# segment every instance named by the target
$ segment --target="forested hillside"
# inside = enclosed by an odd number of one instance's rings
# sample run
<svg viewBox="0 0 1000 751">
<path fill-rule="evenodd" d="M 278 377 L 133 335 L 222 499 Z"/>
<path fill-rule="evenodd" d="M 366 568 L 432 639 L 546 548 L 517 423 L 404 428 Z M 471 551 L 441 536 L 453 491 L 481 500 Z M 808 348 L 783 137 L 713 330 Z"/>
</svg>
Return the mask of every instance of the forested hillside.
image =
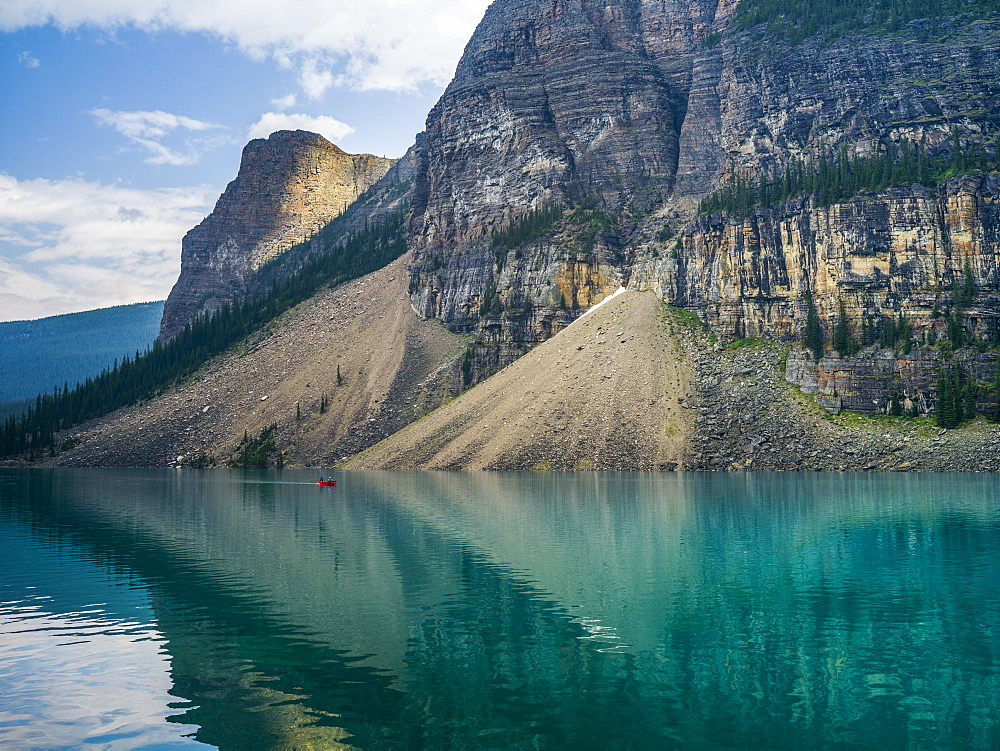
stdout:
<svg viewBox="0 0 1000 751">
<path fill-rule="evenodd" d="M 106 368 L 111 368 L 127 354 L 133 358 L 137 350 L 144 351 L 152 344 L 158 332 L 164 303 L 160 301 L 113 307 L 28 321 L 0 322 L 0 403 L 33 398 L 39 393 L 67 383 L 72 386 L 98 374 Z"/>
</svg>

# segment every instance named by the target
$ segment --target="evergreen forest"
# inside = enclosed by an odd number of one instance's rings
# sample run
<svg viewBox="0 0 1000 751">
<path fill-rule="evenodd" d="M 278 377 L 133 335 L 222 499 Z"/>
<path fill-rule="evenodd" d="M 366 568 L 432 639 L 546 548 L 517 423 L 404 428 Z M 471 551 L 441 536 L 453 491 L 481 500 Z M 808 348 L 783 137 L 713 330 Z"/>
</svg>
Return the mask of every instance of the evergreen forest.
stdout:
<svg viewBox="0 0 1000 751">
<path fill-rule="evenodd" d="M 953 134 L 949 152 L 931 156 L 922 148 L 905 141 L 899 146 L 890 146 L 882 153 L 868 157 L 849 155 L 846 149 L 840 149 L 834 158 L 824 155 L 815 164 L 796 159 L 775 175 L 758 180 L 736 180 L 702 200 L 699 205 L 699 213 L 706 215 L 725 212 L 735 216 L 746 216 L 758 208 L 766 208 L 800 195 L 811 195 L 816 206 L 827 206 L 844 201 L 865 190 L 880 191 L 890 187 L 918 184 L 933 188 L 952 177 L 1000 170 L 1000 144 L 964 143 L 957 134 Z"/>
<path fill-rule="evenodd" d="M 914 20 L 947 18 L 967 14 L 979 15 L 1000 11 L 1000 0 L 740 0 L 735 13 L 735 28 L 744 30 L 762 26 L 770 36 L 782 38 L 794 43 L 819 34 L 828 39 L 834 39 L 853 33 L 893 33 Z M 929 26 L 924 32 L 933 32 L 933 26 Z"/>
<path fill-rule="evenodd" d="M 27 321 L 0 322 L 0 403 L 33 398 L 37 394 L 64 382 L 75 383 L 97 375 L 104 369 L 113 369 L 116 361 L 126 354 L 146 350 L 157 337 L 163 309 L 163 301 L 118 306 Z"/>
</svg>

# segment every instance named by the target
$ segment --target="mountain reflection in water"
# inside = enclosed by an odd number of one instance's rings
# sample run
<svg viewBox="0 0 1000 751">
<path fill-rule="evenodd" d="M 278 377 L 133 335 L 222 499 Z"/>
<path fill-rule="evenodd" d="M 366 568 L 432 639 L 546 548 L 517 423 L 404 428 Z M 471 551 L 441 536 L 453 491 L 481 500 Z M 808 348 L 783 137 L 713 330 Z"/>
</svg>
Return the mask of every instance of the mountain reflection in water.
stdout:
<svg viewBox="0 0 1000 751">
<path fill-rule="evenodd" d="M 0 470 L 0 555 L 5 571 L 0 608 L 6 646 L 0 650 L 0 743 L 17 747 L 42 734 L 54 745 L 208 744 L 225 748 L 829 748 L 999 748 L 1000 493 L 992 477 L 978 475 L 734 474 L 341 473 L 337 489 L 319 489 L 306 472 Z M 59 660 L 67 684 L 101 687 L 105 708 L 64 715 L 43 706 L 37 688 Z M 111 680 L 132 666 L 132 681 Z"/>
</svg>

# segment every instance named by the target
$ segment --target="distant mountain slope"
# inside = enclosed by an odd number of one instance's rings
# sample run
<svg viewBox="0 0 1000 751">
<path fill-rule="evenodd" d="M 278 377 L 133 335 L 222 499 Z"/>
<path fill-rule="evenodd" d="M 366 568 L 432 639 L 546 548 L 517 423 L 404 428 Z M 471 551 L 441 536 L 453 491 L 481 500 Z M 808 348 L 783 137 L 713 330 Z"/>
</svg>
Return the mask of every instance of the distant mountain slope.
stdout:
<svg viewBox="0 0 1000 751">
<path fill-rule="evenodd" d="M 133 357 L 136 350 L 145 351 L 157 337 L 164 301 L 119 306 L 28 321 L 0 322 L 0 403 L 30 398 L 68 382 L 72 386 L 111 367 L 126 354 Z"/>
</svg>

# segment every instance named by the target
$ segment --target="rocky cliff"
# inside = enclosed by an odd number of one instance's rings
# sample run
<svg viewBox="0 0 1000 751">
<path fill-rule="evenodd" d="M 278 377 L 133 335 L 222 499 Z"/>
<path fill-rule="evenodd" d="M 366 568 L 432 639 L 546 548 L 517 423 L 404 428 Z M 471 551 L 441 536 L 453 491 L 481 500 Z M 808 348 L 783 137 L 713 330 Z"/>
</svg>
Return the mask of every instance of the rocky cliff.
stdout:
<svg viewBox="0 0 1000 751">
<path fill-rule="evenodd" d="M 494 278 L 497 262 L 488 247 L 492 231 L 515 224 L 536 208 L 575 200 L 644 213 L 659 207 L 671 194 L 682 149 L 681 138 L 691 80 L 691 64 L 701 41 L 731 9 L 714 1 L 642 3 L 635 0 L 571 3 L 558 0 L 521 0 L 494 3 L 470 42 L 453 81 L 427 119 L 427 142 L 415 184 L 411 233 L 416 251 L 414 304 L 421 313 L 455 323 L 477 319 L 486 289 L 534 288 L 529 305 L 549 308 L 554 297 L 541 288 L 555 286 L 557 277 L 575 276 L 581 263 L 604 277 L 612 266 L 619 282 L 630 260 L 620 252 L 624 239 L 611 231 L 587 249 L 559 243 L 538 247 L 528 263 L 502 281 Z M 539 334 L 537 322 L 527 322 L 519 338 L 530 340 Z"/>
<path fill-rule="evenodd" d="M 789 342 L 800 338 L 806 314 L 805 292 L 812 291 L 820 317 L 830 329 L 843 308 L 854 335 L 859 334 L 863 322 L 904 315 L 911 324 L 915 343 L 935 344 L 948 338 L 948 314 L 955 308 L 954 292 L 970 282 L 975 293 L 963 315 L 968 338 L 996 338 L 1000 316 L 1000 173 L 949 180 L 937 190 L 917 185 L 863 193 L 842 203 L 822 207 L 807 195 L 743 217 L 720 214 L 699 218 L 675 239 L 660 245 L 661 257 L 636 264 L 635 283 L 655 287 L 664 298 L 702 313 L 704 319 L 726 340 L 763 335 Z"/>
<path fill-rule="evenodd" d="M 760 335 L 789 341 L 801 338 L 810 292 L 829 338 L 841 302 L 856 333 L 865 322 L 903 314 L 912 322 L 919 345 L 943 340 L 954 289 L 970 266 L 977 294 L 971 306 L 960 311 L 968 338 L 996 337 L 998 292 L 998 177 L 956 176 L 941 186 L 901 185 L 861 193 L 831 205 L 808 193 L 746 215 L 697 216 L 697 200 L 739 180 L 751 180 L 845 154 L 857 161 L 899 152 L 903 144 L 933 159 L 976 149 L 995 156 L 1000 125 L 1000 15 L 986 12 L 878 26 L 868 22 L 796 36 L 778 32 L 774 24 L 747 25 L 747 10 L 762 3 L 707 0 L 580 2 L 513 0 L 494 3 L 470 42 L 453 81 L 427 120 L 427 138 L 416 177 L 410 231 L 414 256 L 410 298 L 419 314 L 477 334 L 471 368 L 476 381 L 546 338 L 618 286 L 657 290 L 665 301 L 696 311 L 726 339 Z M 561 219 L 525 240 L 497 243 L 498 238 L 554 204 L 566 207 Z"/>
<path fill-rule="evenodd" d="M 350 155 L 317 134 L 301 131 L 278 131 L 266 139 L 254 139 L 244 148 L 239 174 L 220 197 L 211 215 L 183 237 L 181 274 L 167 300 L 161 325 L 160 339 L 170 339 L 197 313 L 208 311 L 244 293 L 251 278 L 262 265 L 306 239 L 346 209 L 356 198 L 383 177 L 393 164 L 393 160 L 367 155 Z"/>
</svg>

